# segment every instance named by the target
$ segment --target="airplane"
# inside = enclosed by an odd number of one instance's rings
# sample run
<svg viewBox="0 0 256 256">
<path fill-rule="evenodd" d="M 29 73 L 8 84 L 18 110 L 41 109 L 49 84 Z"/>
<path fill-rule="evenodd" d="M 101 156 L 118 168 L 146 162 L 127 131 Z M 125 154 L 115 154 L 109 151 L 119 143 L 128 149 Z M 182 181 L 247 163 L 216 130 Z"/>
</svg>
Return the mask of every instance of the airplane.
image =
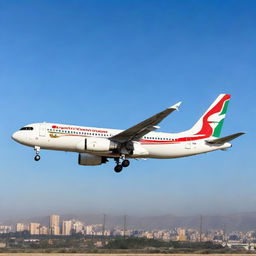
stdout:
<svg viewBox="0 0 256 256">
<path fill-rule="evenodd" d="M 35 123 L 27 125 L 23 127 L 12 135 L 13 140 L 21 144 L 34 148 L 35 152 L 34 160 L 39 162 L 40 158 L 39 154 L 41 149 L 65 151 L 78 153 L 78 165 L 93 166 L 100 165 L 107 162 L 112 158 L 116 163 L 114 171 L 120 173 L 124 167 L 128 167 L 130 163 L 129 159 L 151 158 L 162 159 L 167 159 L 185 157 L 209 152 L 217 150 L 225 150 L 233 146 L 228 142 L 246 133 L 241 132 L 220 138 L 221 131 L 230 99 L 230 94 L 220 94 L 217 98 L 195 124 L 191 129 L 177 133 L 156 132 L 160 127 L 156 126 L 165 118 L 174 111 L 179 109 L 181 101 L 174 105 L 131 127 L 125 130 L 90 127 L 52 123 Z"/>
</svg>

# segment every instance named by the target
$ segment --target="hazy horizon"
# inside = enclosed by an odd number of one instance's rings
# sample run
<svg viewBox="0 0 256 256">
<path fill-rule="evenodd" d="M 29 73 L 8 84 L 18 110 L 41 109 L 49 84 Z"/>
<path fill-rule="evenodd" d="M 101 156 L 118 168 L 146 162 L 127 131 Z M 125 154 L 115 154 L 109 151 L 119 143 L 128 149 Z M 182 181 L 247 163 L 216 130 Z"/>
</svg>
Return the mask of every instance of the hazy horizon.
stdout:
<svg viewBox="0 0 256 256">
<path fill-rule="evenodd" d="M 199 218 L 200 216 L 207 217 L 215 217 L 213 216 L 219 217 L 227 216 L 248 215 L 256 215 L 256 211 L 251 211 L 253 212 L 231 212 L 223 213 L 201 214 L 186 214 L 188 215 L 180 214 L 167 213 L 165 214 L 137 214 L 139 215 L 133 214 L 120 214 L 98 213 L 87 212 L 79 213 L 64 213 L 52 212 L 48 214 L 40 215 L 29 215 L 17 216 L 2 218 L 0 219 L 0 223 L 1 225 L 1 221 L 6 221 L 11 220 L 9 221 L 24 220 L 39 219 L 48 217 L 51 215 L 59 215 L 61 220 L 68 218 L 77 218 L 85 216 L 89 216 L 102 217 L 105 215 L 107 217 L 115 218 L 119 218 L 124 216 L 134 218 L 140 218 L 161 217 L 167 216 L 178 217 L 197 217 Z"/>
<path fill-rule="evenodd" d="M 224 229 L 229 232 L 236 231 L 251 231 L 256 229 L 256 212 L 252 213 L 245 213 L 221 215 L 205 215 L 183 216 L 170 215 L 154 216 L 143 216 L 125 215 L 126 224 L 128 229 L 147 230 L 165 230 L 179 228 L 185 228 L 187 229 L 192 228 L 199 229 L 201 219 L 202 221 L 203 229 L 206 233 L 209 230 L 217 230 Z M 124 220 L 124 215 L 118 216 L 98 214 L 84 214 L 82 215 L 60 215 L 60 226 L 63 221 L 71 220 L 76 221 L 80 221 L 86 225 L 102 224 L 104 219 L 106 228 L 111 229 L 123 226 Z M 41 224 L 43 226 L 49 226 L 50 215 L 45 216 L 41 216 L 26 218 L 21 218 L 0 220 L 0 224 L 15 227 L 17 223 L 22 223 L 27 224 L 36 222 Z"/>
</svg>

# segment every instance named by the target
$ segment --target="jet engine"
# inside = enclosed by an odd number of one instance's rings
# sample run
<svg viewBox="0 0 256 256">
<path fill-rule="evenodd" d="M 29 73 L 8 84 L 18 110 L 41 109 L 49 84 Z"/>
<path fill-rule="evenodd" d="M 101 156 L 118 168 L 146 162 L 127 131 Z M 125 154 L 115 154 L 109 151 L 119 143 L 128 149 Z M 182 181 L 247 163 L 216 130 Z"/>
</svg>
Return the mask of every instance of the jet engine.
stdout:
<svg viewBox="0 0 256 256">
<path fill-rule="evenodd" d="M 77 149 L 81 151 L 102 152 L 105 152 L 112 151 L 118 148 L 118 144 L 108 139 L 102 138 L 97 138 L 89 137 L 91 138 L 87 138 L 79 143 L 78 142 Z"/>
<path fill-rule="evenodd" d="M 79 165 L 90 166 L 100 165 L 107 162 L 108 161 L 106 157 L 98 156 L 90 154 L 84 153 L 79 153 L 78 159 L 78 163 Z"/>
</svg>

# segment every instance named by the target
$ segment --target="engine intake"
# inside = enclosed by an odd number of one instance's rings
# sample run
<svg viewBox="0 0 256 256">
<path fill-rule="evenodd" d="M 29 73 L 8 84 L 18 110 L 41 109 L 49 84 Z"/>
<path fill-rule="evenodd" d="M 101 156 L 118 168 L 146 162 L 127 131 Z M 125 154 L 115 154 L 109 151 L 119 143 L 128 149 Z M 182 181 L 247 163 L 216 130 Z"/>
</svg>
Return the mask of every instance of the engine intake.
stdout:
<svg viewBox="0 0 256 256">
<path fill-rule="evenodd" d="M 107 162 L 108 161 L 106 157 L 103 157 L 89 154 L 85 153 L 79 153 L 78 159 L 78 163 L 79 165 L 90 166 L 100 165 Z"/>
</svg>

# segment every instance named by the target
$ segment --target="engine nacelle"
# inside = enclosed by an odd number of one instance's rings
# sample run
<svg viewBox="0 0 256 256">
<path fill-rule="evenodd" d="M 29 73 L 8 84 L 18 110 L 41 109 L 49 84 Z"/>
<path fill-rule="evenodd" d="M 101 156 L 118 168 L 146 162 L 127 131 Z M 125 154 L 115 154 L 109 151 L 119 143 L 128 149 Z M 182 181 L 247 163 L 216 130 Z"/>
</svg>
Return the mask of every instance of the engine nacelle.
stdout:
<svg viewBox="0 0 256 256">
<path fill-rule="evenodd" d="M 118 146 L 118 144 L 109 140 L 109 139 L 102 138 L 98 138 L 90 137 L 91 138 L 87 138 L 79 143 L 78 142 L 77 149 L 81 151 L 101 152 L 108 152 L 113 150 L 117 148 Z"/>
<path fill-rule="evenodd" d="M 100 165 L 107 162 L 107 158 L 105 157 L 98 156 L 85 153 L 79 153 L 78 159 L 78 163 L 79 165 L 90 166 Z"/>
</svg>

